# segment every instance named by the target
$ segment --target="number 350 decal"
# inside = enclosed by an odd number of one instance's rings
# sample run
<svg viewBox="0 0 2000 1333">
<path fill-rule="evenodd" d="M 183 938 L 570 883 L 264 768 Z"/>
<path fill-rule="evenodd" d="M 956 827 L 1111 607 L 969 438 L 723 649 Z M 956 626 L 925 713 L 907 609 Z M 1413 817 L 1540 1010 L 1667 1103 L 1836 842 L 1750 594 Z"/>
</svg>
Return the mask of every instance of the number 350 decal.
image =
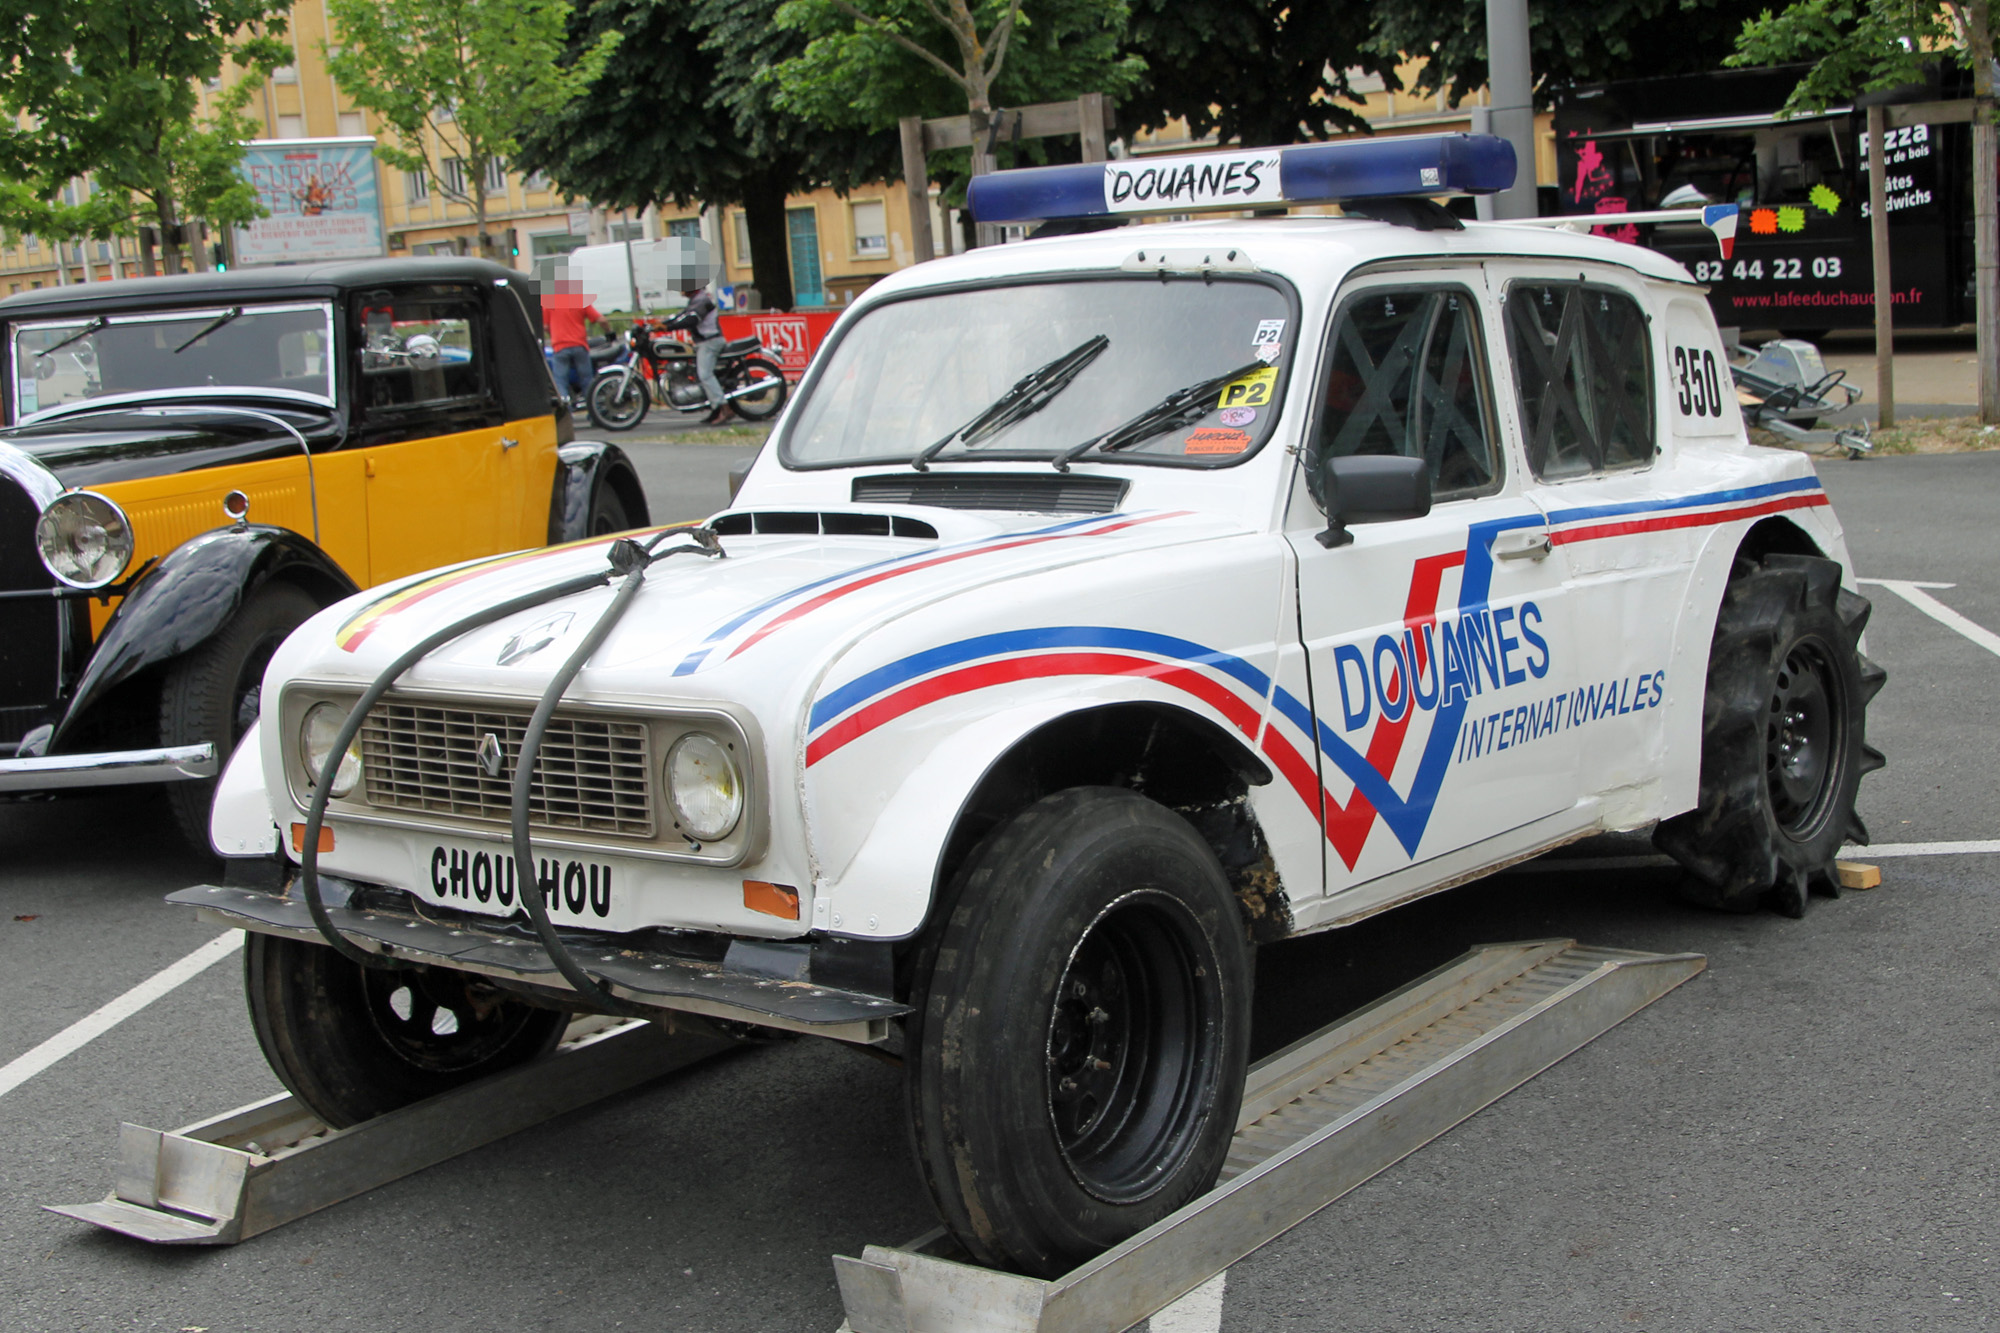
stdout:
<svg viewBox="0 0 2000 1333">
<path fill-rule="evenodd" d="M 1677 346 L 1673 348 L 1674 375 L 1677 394 L 1677 406 L 1682 415 L 1721 417 L 1723 404 L 1716 360 L 1711 350 Z"/>
</svg>

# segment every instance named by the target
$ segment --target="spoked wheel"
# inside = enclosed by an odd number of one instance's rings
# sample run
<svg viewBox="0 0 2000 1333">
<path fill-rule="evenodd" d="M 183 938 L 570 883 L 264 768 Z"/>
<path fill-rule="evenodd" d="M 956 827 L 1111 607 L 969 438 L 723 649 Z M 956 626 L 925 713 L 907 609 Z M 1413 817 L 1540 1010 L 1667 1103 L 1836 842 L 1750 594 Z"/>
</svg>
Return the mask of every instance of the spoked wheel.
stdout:
<svg viewBox="0 0 2000 1333">
<path fill-rule="evenodd" d="M 586 401 L 587 414 L 599 428 L 612 431 L 622 431 L 634 428 L 645 418 L 650 404 L 650 396 L 645 376 L 635 373 L 627 375 L 622 369 L 600 374 L 591 384 Z"/>
<path fill-rule="evenodd" d="M 958 877 L 952 909 L 920 947 L 907 1047 L 908 1103 L 921 1170 L 947 1227 L 980 1262 L 1042 1276 L 1060 1274 L 1172 1212 L 1214 1184 L 1235 1126 L 1248 1042 L 1249 963 L 1238 905 L 1213 852 L 1183 818 L 1132 791 L 1081 787 L 1045 798 L 988 836 Z"/>
<path fill-rule="evenodd" d="M 524 1003 L 475 975 L 433 968 L 366 969 L 322 945 L 252 933 L 246 950 L 246 990 L 256 1035 L 269 1062 L 287 1088 L 331 1127 L 344 1127 L 517 1065 L 554 1048 L 567 1024 L 565 1013 Z"/>
<path fill-rule="evenodd" d="M 253 593 L 219 632 L 170 667 L 162 683 L 160 721 L 161 744 L 170 746 L 210 742 L 215 748 L 219 772 L 260 715 L 263 673 L 284 638 L 320 608 L 314 599 L 296 586 L 273 582 Z M 174 782 L 166 785 L 171 808 L 184 837 L 199 853 L 214 854 L 209 837 L 209 819 L 217 778 Z"/>
<path fill-rule="evenodd" d="M 758 392 L 731 399 L 730 406 L 743 417 L 752 420 L 765 420 L 777 414 L 786 401 L 788 387 L 780 368 L 766 359 L 746 356 L 739 364 L 729 386 L 731 390 L 755 384 L 766 386 Z"/>
<path fill-rule="evenodd" d="M 1740 561 L 1720 609 L 1711 650 L 1704 708 L 1700 790 L 1696 809 L 1661 823 L 1654 842 L 1683 865 L 1682 896 L 1705 906 L 1746 912 L 1766 903 L 1791 916 L 1803 915 L 1812 889 L 1838 892 L 1832 864 L 1843 841 L 1866 843 L 1869 835 L 1854 808 L 1860 779 L 1885 761 L 1865 740 L 1866 705 L 1886 680 L 1886 673 L 1859 653 L 1859 641 L 1871 609 L 1867 600 L 1840 587 L 1840 566 L 1824 559 L 1772 554 L 1759 561 Z"/>
</svg>

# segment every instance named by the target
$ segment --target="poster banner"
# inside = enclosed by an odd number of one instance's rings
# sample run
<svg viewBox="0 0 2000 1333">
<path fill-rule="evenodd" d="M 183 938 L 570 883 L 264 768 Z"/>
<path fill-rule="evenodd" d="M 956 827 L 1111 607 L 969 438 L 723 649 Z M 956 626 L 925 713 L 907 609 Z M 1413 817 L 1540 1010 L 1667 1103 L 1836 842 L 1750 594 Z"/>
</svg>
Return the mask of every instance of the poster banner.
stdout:
<svg viewBox="0 0 2000 1333">
<path fill-rule="evenodd" d="M 373 138 L 249 142 L 239 172 L 252 184 L 269 215 L 234 231 L 235 260 L 243 265 L 382 256 L 385 252 Z"/>
<path fill-rule="evenodd" d="M 720 320 L 721 331 L 729 338 L 756 336 L 779 360 L 785 377 L 795 382 L 802 376 L 826 335 L 840 315 L 838 311 L 807 311 L 791 313 L 762 313 L 723 315 Z"/>
</svg>

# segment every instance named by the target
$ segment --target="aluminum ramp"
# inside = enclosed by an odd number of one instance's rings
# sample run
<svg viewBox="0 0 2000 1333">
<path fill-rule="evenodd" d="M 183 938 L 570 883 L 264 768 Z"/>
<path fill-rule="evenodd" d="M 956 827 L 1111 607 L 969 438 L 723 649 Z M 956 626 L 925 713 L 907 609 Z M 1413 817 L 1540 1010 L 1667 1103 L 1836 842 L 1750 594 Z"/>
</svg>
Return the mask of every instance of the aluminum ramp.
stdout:
<svg viewBox="0 0 2000 1333">
<path fill-rule="evenodd" d="M 868 1247 L 860 1258 L 835 1257 L 849 1333 L 1101 1333 L 1131 1327 L 1697 974 L 1706 964 L 1701 955 L 1658 955 L 1585 946 L 1559 940 L 1482 947 L 1251 1068 L 1235 1141 L 1217 1187 L 1149 1229 L 1055 1281 L 1027 1278 L 944 1257 L 940 1232 L 904 1248 Z"/>
</svg>

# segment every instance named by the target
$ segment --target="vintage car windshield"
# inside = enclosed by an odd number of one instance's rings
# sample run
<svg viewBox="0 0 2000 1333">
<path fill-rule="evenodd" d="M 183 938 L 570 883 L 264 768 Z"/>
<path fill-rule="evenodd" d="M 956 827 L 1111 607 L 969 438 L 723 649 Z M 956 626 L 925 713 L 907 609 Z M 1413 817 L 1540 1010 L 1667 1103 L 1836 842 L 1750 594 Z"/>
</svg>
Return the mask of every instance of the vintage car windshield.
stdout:
<svg viewBox="0 0 2000 1333">
<path fill-rule="evenodd" d="M 15 325 L 9 350 L 16 393 L 14 420 L 95 399 L 141 394 L 185 396 L 229 389 L 288 391 L 333 403 L 332 309 L 326 302 L 256 306 L 214 306 L 130 315 L 79 315 Z"/>
<path fill-rule="evenodd" d="M 1054 279 L 920 295 L 876 306 L 843 333 L 813 377 L 780 445 L 788 466 L 807 467 L 909 460 L 972 423 L 976 427 L 936 452 L 933 461 L 1058 457 L 1139 417 L 1177 391 L 1240 368 L 1255 367 L 1171 415 L 1171 428 L 1132 440 L 1114 452 L 1089 452 L 1085 460 L 1225 465 L 1254 452 L 1273 428 L 1295 322 L 1289 292 L 1270 281 L 1237 277 L 1149 276 Z M 1036 371 L 1046 403 L 1030 413 L 1002 410 L 996 430 L 989 410 Z"/>
</svg>

